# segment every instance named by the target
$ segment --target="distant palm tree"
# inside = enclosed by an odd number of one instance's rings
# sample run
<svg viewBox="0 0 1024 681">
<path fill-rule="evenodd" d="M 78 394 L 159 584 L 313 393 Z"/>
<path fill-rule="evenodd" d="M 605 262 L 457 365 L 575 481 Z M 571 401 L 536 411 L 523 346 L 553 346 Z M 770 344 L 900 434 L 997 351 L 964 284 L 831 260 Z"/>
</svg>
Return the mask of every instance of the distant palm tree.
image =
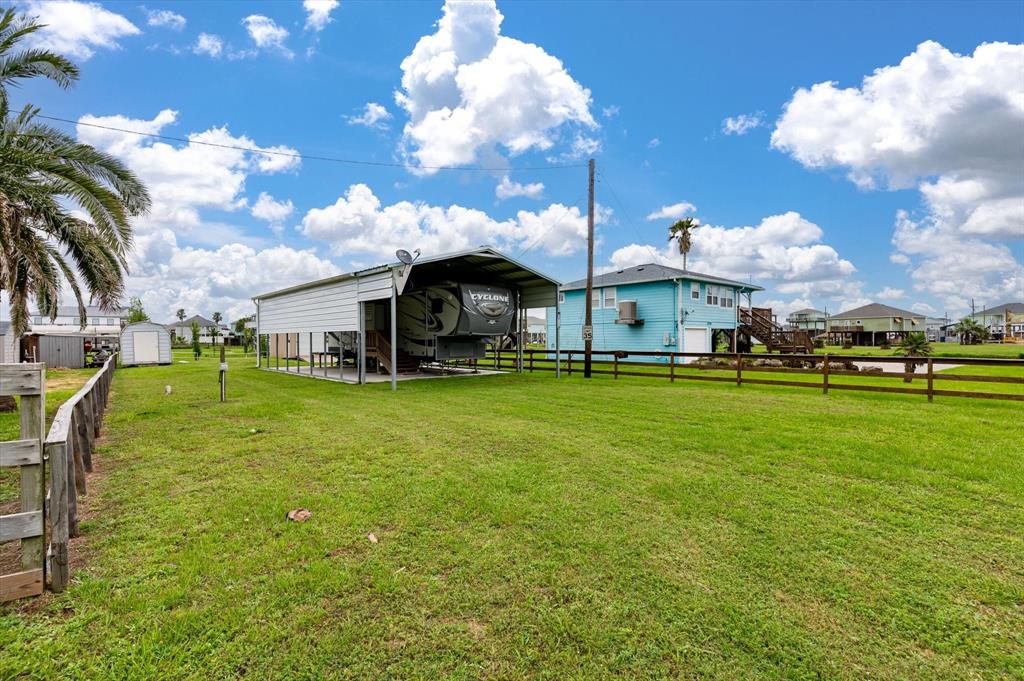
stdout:
<svg viewBox="0 0 1024 681">
<path fill-rule="evenodd" d="M 215 326 L 212 333 L 213 339 L 213 344 L 216 346 L 217 338 L 220 334 L 220 324 L 223 318 L 220 312 L 214 312 L 212 316 Z"/>
<path fill-rule="evenodd" d="M 965 317 L 953 326 L 953 330 L 958 336 L 961 345 L 971 345 L 976 344 L 988 339 L 990 335 L 989 330 L 974 319 L 970 317 Z"/>
<path fill-rule="evenodd" d="M 179 308 L 176 312 L 176 316 L 179 321 L 179 322 L 183 322 L 185 318 L 186 314 L 185 310 L 183 308 Z"/>
<path fill-rule="evenodd" d="M 933 349 L 924 332 L 910 332 L 904 336 L 895 348 L 895 354 L 908 357 L 926 357 L 931 356 Z M 912 376 L 920 362 L 909 361 L 905 363 L 905 369 L 904 382 L 908 383 L 912 381 Z"/>
<path fill-rule="evenodd" d="M 687 217 L 679 220 L 669 227 L 669 242 L 676 241 L 679 253 L 683 256 L 683 269 L 687 271 L 687 257 L 692 245 L 692 237 L 693 231 L 700 226 L 699 220 L 695 218 Z"/>
</svg>

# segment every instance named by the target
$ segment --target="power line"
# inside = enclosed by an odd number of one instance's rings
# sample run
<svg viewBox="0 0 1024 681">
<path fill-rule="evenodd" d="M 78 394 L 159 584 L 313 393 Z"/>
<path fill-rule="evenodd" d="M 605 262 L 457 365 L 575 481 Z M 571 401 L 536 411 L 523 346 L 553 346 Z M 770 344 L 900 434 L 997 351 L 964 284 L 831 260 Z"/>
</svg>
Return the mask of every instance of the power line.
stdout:
<svg viewBox="0 0 1024 681">
<path fill-rule="evenodd" d="M 527 245 L 521 249 L 515 258 L 519 259 L 527 252 L 540 243 L 543 238 L 555 230 L 568 215 L 582 197 L 582 195 L 575 200 L 567 204 L 563 207 L 563 211 L 559 218 L 547 229 L 543 231 L 532 241 Z"/>
<path fill-rule="evenodd" d="M 470 172 L 501 172 L 508 173 L 524 171 L 533 171 L 584 168 L 587 164 L 551 164 L 544 166 L 530 166 L 514 168 L 504 167 L 438 166 L 417 166 L 391 162 L 363 160 L 283 151 L 210 142 L 127 129 L 93 123 L 89 123 L 63 118 L 37 114 L 36 118 L 77 125 L 187 144 L 237 150 L 266 155 L 287 157 L 308 160 L 333 162 L 354 165 L 401 168 L 409 170 L 465 171 Z"/>
<path fill-rule="evenodd" d="M 607 187 L 610 192 L 622 211 L 623 216 L 639 242 L 645 241 L 640 235 L 623 203 L 607 178 L 606 174 L 603 170 L 598 172 L 603 185 Z M 661 260 L 661 256 L 648 244 L 643 244 L 648 250 L 654 259 L 656 264 Z"/>
</svg>

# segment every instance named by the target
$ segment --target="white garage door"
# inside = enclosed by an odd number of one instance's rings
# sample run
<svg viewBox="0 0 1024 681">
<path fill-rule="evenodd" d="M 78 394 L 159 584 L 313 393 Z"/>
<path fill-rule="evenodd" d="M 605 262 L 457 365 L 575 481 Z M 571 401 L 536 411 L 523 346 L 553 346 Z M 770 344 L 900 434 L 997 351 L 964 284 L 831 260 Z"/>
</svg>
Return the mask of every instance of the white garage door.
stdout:
<svg viewBox="0 0 1024 681">
<path fill-rule="evenodd" d="M 707 328 L 686 328 L 684 331 L 684 352 L 703 352 L 707 351 Z M 683 363 L 689 363 L 697 360 L 697 358 L 691 357 L 685 357 Z"/>
<path fill-rule="evenodd" d="M 133 343 L 136 363 L 159 363 L 159 332 L 155 331 L 135 331 L 133 334 Z"/>
</svg>

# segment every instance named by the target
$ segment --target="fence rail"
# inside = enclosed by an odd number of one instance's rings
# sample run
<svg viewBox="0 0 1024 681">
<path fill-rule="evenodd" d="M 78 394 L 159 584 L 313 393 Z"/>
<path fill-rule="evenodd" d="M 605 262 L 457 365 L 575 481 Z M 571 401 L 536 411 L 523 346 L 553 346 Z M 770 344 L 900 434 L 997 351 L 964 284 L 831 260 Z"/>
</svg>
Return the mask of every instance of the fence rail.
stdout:
<svg viewBox="0 0 1024 681">
<path fill-rule="evenodd" d="M 0 576 L 0 602 L 41 594 L 46 587 L 59 592 L 65 588 L 70 577 L 68 565 L 68 538 L 79 536 L 77 499 L 87 493 L 86 474 L 93 470 L 92 457 L 102 421 L 117 360 L 116 353 L 80 390 L 57 410 L 48 433 L 45 429 L 45 365 L 40 363 L 0 365 L 0 396 L 18 396 L 21 428 L 20 439 L 0 443 L 0 468 L 20 468 L 21 513 L 0 516 L 0 542 L 20 540 L 22 571 Z M 50 546 L 44 553 L 44 544 L 48 536 Z"/>
<path fill-rule="evenodd" d="M 592 374 L 639 377 L 722 382 L 736 384 L 773 385 L 821 389 L 825 395 L 831 390 L 865 391 L 925 395 L 931 402 L 935 396 L 979 398 L 1024 401 L 1024 392 L 987 392 L 936 388 L 934 383 L 944 381 L 1024 386 L 1024 360 L 984 358 L 940 358 L 811 354 L 774 355 L 759 353 L 704 353 L 661 351 L 630 352 L 615 350 L 593 351 Z M 582 372 L 583 350 L 560 350 L 556 362 L 554 350 L 524 349 L 523 371 L 559 371 L 570 374 Z M 936 362 L 968 366 L 1019 368 L 1020 376 L 1001 376 L 937 373 L 934 368 Z M 496 369 L 516 369 L 519 364 L 514 351 L 499 351 L 488 353 L 489 365 Z M 852 377 L 876 379 L 897 379 L 905 383 L 921 382 L 925 387 L 877 385 L 870 383 L 834 382 L 834 377 Z M 856 366 L 855 361 L 875 365 L 903 365 L 903 371 L 867 371 Z M 817 381 L 749 377 L 751 373 L 799 375 L 801 379 L 821 376 Z M 927 368 L 924 374 L 906 370 L 910 363 Z"/>
<path fill-rule="evenodd" d="M 68 547 L 69 538 L 79 536 L 78 497 L 87 494 L 86 474 L 93 471 L 92 456 L 102 423 L 113 375 L 117 364 L 116 352 L 105 363 L 74 396 L 62 404 L 55 415 L 44 443 L 45 457 L 49 464 L 50 488 L 46 496 L 50 531 L 50 544 L 48 552 L 49 589 L 56 592 L 63 591 L 70 579 Z"/>
</svg>

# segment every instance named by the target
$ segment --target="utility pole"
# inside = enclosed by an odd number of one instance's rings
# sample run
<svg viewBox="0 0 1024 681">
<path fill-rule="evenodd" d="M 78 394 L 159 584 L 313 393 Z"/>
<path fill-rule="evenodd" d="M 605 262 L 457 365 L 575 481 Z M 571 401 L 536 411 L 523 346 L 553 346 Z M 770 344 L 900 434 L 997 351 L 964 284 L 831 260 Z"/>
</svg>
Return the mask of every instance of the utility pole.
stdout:
<svg viewBox="0 0 1024 681">
<path fill-rule="evenodd" d="M 594 195 L 595 163 L 594 159 L 590 159 L 588 165 L 588 232 L 587 255 L 587 275 L 586 286 L 585 319 L 583 329 L 583 335 L 585 355 L 584 378 L 591 378 L 592 362 L 592 347 L 593 329 L 592 322 L 594 234 Z"/>
</svg>

